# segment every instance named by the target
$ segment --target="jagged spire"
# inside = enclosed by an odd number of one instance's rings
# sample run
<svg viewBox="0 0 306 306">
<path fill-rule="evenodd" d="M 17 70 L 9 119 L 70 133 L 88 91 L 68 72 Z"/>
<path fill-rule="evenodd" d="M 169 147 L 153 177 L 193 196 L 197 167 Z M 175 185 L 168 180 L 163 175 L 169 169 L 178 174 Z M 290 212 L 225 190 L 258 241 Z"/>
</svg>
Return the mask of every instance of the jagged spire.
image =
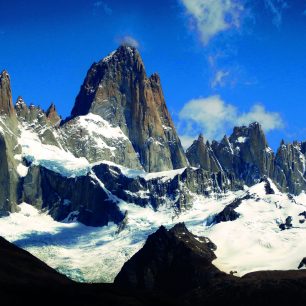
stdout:
<svg viewBox="0 0 306 306">
<path fill-rule="evenodd" d="M 49 107 L 46 112 L 46 116 L 49 117 L 49 115 L 56 111 L 55 105 L 52 101 Z"/>
<path fill-rule="evenodd" d="M 60 122 L 61 118 L 60 117 L 57 113 L 56 108 L 54 103 L 52 102 L 46 112 L 46 116 L 50 121 L 52 124 L 56 124 Z"/>
<path fill-rule="evenodd" d="M 120 46 L 119 48 L 97 63 L 93 64 L 89 70 L 82 86 L 71 113 L 71 118 L 86 115 L 90 113 L 100 116 L 114 126 L 119 126 L 125 134 L 131 141 L 135 150 L 139 154 L 139 158 L 146 171 L 153 172 L 181 168 L 187 166 L 187 161 L 170 114 L 167 108 L 159 77 L 156 73 L 149 77 L 147 76 L 143 62 L 139 53 L 135 48 L 127 46 Z"/>
<path fill-rule="evenodd" d="M 200 133 L 198 137 L 198 142 L 203 142 L 204 144 L 204 137 L 202 133 Z"/>
<path fill-rule="evenodd" d="M 14 108 L 12 100 L 12 95 L 11 91 L 10 78 L 8 72 L 4 69 L 0 75 L 0 115 L 4 115 L 3 114 L 11 116 L 16 114 L 15 113 Z"/>
<path fill-rule="evenodd" d="M 28 108 L 26 104 L 21 96 L 18 96 L 15 106 L 15 110 L 17 114 L 18 117 L 26 118 L 28 114 Z"/>
</svg>

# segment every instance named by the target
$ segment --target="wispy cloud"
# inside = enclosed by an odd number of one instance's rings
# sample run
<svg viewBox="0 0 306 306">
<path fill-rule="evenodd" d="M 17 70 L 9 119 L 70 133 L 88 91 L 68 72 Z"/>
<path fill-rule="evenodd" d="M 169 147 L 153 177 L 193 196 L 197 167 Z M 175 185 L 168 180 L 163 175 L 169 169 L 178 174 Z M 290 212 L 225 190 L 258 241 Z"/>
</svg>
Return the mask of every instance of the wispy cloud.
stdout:
<svg viewBox="0 0 306 306">
<path fill-rule="evenodd" d="M 284 0 L 264 0 L 264 1 L 266 8 L 270 10 L 272 14 L 273 18 L 272 17 L 272 22 L 275 26 L 279 28 L 280 27 L 282 23 L 282 19 L 283 11 L 289 7 L 287 2 Z"/>
<path fill-rule="evenodd" d="M 94 8 L 97 9 L 103 9 L 104 13 L 108 15 L 112 15 L 113 11 L 108 4 L 103 1 L 95 1 L 93 4 Z"/>
<path fill-rule="evenodd" d="M 197 30 L 200 35 L 201 40 L 205 45 L 215 36 L 221 32 L 234 28 L 238 28 L 240 25 L 240 20 L 241 14 L 243 10 L 243 6 L 239 0 L 181 0 L 181 1 L 194 24 Z"/>
<path fill-rule="evenodd" d="M 129 35 L 124 36 L 120 37 L 119 37 L 118 41 L 120 45 L 124 45 L 133 47 L 138 48 L 139 48 L 140 45 L 138 40 L 135 38 Z"/>
<path fill-rule="evenodd" d="M 212 89 L 214 89 L 218 87 L 222 87 L 226 85 L 226 83 L 227 79 L 230 74 L 230 73 L 229 69 L 221 68 L 218 67 L 218 59 L 223 55 L 219 52 L 216 53 L 216 54 L 208 56 L 208 64 L 211 72 L 210 85 Z"/>
<path fill-rule="evenodd" d="M 217 70 L 215 74 L 213 80 L 211 82 L 211 87 L 214 88 L 218 87 L 223 87 L 225 85 L 225 81 L 226 79 L 230 74 L 230 72 L 229 71 L 221 70 Z"/>
<path fill-rule="evenodd" d="M 207 139 L 219 139 L 230 129 L 235 126 L 246 125 L 252 122 L 256 121 L 260 123 L 265 131 L 268 132 L 272 130 L 283 128 L 283 121 L 280 114 L 276 112 L 270 112 L 266 110 L 264 106 L 260 104 L 256 104 L 247 112 L 241 112 L 233 105 L 222 100 L 220 96 L 216 95 L 205 98 L 194 99 L 185 104 L 179 114 L 179 130 L 184 147 L 188 146 L 196 137 L 199 132 L 204 132 L 203 133 Z"/>
</svg>

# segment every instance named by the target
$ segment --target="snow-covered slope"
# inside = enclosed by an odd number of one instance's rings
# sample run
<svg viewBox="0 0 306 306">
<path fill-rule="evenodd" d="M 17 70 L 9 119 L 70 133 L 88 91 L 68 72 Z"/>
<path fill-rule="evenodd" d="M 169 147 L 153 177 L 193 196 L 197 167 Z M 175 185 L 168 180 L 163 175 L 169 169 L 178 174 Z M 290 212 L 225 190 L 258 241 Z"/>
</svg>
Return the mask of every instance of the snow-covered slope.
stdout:
<svg viewBox="0 0 306 306">
<path fill-rule="evenodd" d="M 24 159 L 36 165 L 40 165 L 45 167 L 53 171 L 60 173 L 65 176 L 69 177 L 79 175 L 85 175 L 89 170 L 89 163 L 86 158 L 83 157 L 79 158 L 75 157 L 70 151 L 66 150 L 61 146 L 57 146 L 43 143 L 42 139 L 39 138 L 39 133 L 35 132 L 30 126 L 25 125 L 20 127 L 21 134 L 18 140 L 19 144 L 22 149 L 21 155 L 16 155 L 15 158 L 20 161 Z M 19 172 L 20 176 L 24 176 L 28 173 L 25 170 L 25 166 L 20 165 Z"/>
<path fill-rule="evenodd" d="M 40 165 L 68 177 L 83 175 L 89 172 L 89 163 L 99 162 L 103 160 L 107 160 L 121 164 L 132 168 L 141 169 L 138 159 L 129 139 L 123 133 L 119 127 L 113 127 L 106 121 L 99 116 L 90 113 L 85 116 L 77 117 L 65 124 L 60 128 L 42 124 L 36 120 L 30 123 L 23 121 L 19 124 L 20 135 L 18 141 L 23 153 L 15 156 L 16 160 L 20 162 L 24 159 L 36 165 Z M 21 177 L 26 175 L 25 169 L 21 165 L 19 173 Z"/>
<path fill-rule="evenodd" d="M 20 205 L 22 211 L 0 219 L 0 235 L 26 249 L 58 270 L 77 280 L 94 282 L 103 281 L 111 282 L 119 271 L 126 260 L 142 247 L 147 236 L 156 230 L 161 224 L 171 227 L 175 223 L 184 221 L 189 229 L 195 234 L 209 237 L 217 246 L 215 265 L 225 272 L 236 271 L 241 275 L 255 270 L 296 269 L 302 259 L 306 254 L 306 244 L 305 240 L 306 228 L 305 217 L 298 215 L 306 210 L 306 196 L 290 197 L 279 192 L 274 185 L 270 182 L 275 194 L 266 194 L 264 181 L 244 191 L 226 193 L 223 197 L 216 195 L 207 198 L 195 195 L 193 208 L 178 215 L 172 208 L 165 205 L 161 207 L 156 211 L 148 207 L 140 207 L 123 201 L 119 204 L 122 211 L 128 211 L 128 221 L 126 227 L 118 233 L 118 226 L 112 223 L 102 227 L 88 227 L 78 223 L 58 223 L 45 213 L 39 212 L 31 206 L 24 203 Z M 251 195 L 244 200 L 236 210 L 240 215 L 237 220 L 207 226 L 207 221 L 224 209 L 228 205 L 238 198 L 245 198 L 246 193 Z M 292 228 L 281 230 L 279 225 L 283 223 L 288 216 L 292 216 Z"/>
</svg>

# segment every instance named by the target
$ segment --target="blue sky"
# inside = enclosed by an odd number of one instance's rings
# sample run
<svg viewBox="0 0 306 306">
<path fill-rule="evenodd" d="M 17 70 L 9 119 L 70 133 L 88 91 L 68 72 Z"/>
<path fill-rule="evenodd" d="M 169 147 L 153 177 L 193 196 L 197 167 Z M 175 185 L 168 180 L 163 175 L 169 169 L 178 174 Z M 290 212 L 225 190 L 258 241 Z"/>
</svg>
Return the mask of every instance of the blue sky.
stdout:
<svg viewBox="0 0 306 306">
<path fill-rule="evenodd" d="M 123 39 L 133 39 L 138 46 L 149 74 L 156 72 L 160 73 L 167 104 L 185 144 L 189 143 L 201 131 L 208 139 L 219 138 L 225 133 L 229 133 L 234 125 L 245 124 L 255 120 L 260 121 L 266 131 L 270 145 L 276 149 L 282 137 L 287 141 L 306 139 L 306 38 L 306 1 L 280 0 L 195 0 L 117 1 L 103 0 L 21 1 L 17 0 L 5 1 L 0 0 L 0 69 L 7 69 L 11 76 L 14 100 L 20 94 L 28 104 L 33 103 L 46 109 L 52 100 L 63 118 L 69 114 L 86 73 L 92 63 L 101 59 L 118 46 Z"/>
</svg>

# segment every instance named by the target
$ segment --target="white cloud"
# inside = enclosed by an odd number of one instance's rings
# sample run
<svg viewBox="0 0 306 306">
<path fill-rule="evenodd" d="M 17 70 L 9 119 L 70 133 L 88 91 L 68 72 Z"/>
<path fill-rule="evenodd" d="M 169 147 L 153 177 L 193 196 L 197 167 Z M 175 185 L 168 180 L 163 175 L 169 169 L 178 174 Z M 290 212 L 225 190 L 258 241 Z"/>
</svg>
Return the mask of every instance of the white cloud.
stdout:
<svg viewBox="0 0 306 306">
<path fill-rule="evenodd" d="M 119 38 L 119 43 L 122 45 L 130 46 L 133 47 L 138 48 L 140 44 L 139 43 L 134 37 L 127 35 Z"/>
<path fill-rule="evenodd" d="M 181 135 L 182 144 L 185 148 L 196 138 L 198 133 L 202 132 L 206 138 L 211 140 L 216 139 L 220 139 L 228 130 L 233 128 L 234 126 L 247 125 L 255 121 L 259 122 L 267 133 L 268 132 L 275 129 L 279 129 L 283 127 L 283 122 L 279 113 L 273 112 L 268 112 L 262 104 L 255 104 L 248 112 L 242 113 L 233 105 L 222 100 L 220 96 L 216 95 L 206 98 L 194 99 L 185 104 L 179 114 L 179 131 Z"/>
<path fill-rule="evenodd" d="M 265 5 L 271 12 L 273 16 L 272 22 L 276 27 L 280 27 L 280 26 L 282 22 L 282 18 L 283 10 L 288 8 L 289 7 L 286 1 L 282 0 L 264 0 Z"/>
<path fill-rule="evenodd" d="M 102 1 L 95 1 L 93 4 L 94 8 L 98 9 L 102 8 L 104 10 L 105 14 L 110 15 L 111 15 L 113 11 L 112 10 L 108 5 L 108 4 Z"/>
<path fill-rule="evenodd" d="M 243 7 L 238 0 L 181 0 L 187 12 L 195 24 L 198 31 L 201 39 L 204 44 L 207 44 L 210 40 L 212 38 L 219 33 L 228 30 L 232 28 L 238 28 L 240 24 L 241 11 L 243 11 Z"/>
<path fill-rule="evenodd" d="M 281 117 L 279 113 L 275 112 L 267 112 L 264 106 L 259 104 L 255 104 L 248 113 L 241 114 L 241 115 L 237 117 L 237 121 L 236 122 L 240 125 L 246 125 L 252 122 L 256 121 L 260 123 L 265 131 L 268 132 L 272 130 L 279 129 L 283 127 L 283 122 Z"/>
<path fill-rule="evenodd" d="M 213 88 L 217 88 L 215 87 L 219 86 L 223 87 L 225 85 L 225 81 L 226 79 L 229 75 L 230 74 L 229 71 L 221 70 L 217 70 L 215 74 L 213 80 L 211 82 L 211 87 Z"/>
</svg>

